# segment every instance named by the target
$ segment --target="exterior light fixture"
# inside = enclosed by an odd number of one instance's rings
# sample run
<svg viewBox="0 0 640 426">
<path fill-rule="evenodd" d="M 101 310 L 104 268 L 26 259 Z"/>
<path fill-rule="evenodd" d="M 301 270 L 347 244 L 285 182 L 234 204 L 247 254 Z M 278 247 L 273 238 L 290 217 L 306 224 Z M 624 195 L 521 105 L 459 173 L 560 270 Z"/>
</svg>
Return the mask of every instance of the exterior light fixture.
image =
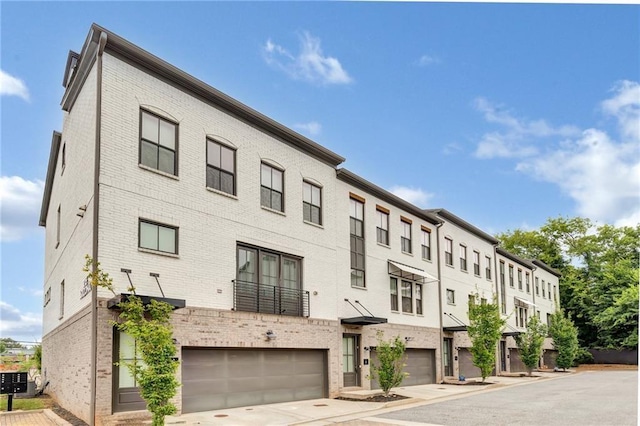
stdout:
<svg viewBox="0 0 640 426">
<path fill-rule="evenodd" d="M 271 340 L 276 339 L 277 335 L 271 330 L 269 330 L 266 332 L 266 336 L 268 340 Z"/>
</svg>

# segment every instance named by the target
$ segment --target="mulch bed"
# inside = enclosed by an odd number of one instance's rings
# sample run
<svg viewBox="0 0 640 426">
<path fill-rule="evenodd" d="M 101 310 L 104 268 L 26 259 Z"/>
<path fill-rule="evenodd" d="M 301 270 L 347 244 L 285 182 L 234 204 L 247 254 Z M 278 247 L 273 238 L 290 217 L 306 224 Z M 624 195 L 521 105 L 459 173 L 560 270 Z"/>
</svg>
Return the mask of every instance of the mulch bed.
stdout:
<svg viewBox="0 0 640 426">
<path fill-rule="evenodd" d="M 341 400 L 349 401 L 364 402 L 390 402 L 402 400 L 404 399 L 408 399 L 408 397 L 400 395 L 391 394 L 388 396 L 382 395 L 377 395 L 364 399 L 360 399 L 340 397 L 334 399 Z"/>
<path fill-rule="evenodd" d="M 68 411 L 58 405 L 54 403 L 52 407 L 50 408 L 54 413 L 74 426 L 89 426 L 85 422 L 78 418 Z"/>
</svg>

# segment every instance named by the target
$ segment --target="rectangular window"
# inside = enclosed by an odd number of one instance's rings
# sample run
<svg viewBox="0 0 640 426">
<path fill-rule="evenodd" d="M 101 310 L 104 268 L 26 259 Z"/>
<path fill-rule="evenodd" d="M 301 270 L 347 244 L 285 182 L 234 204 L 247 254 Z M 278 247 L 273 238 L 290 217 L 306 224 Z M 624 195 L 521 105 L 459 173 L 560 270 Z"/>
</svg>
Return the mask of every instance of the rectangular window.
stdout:
<svg viewBox="0 0 640 426">
<path fill-rule="evenodd" d="M 319 225 L 322 225 L 322 202 L 321 189 L 320 187 L 306 181 L 303 181 L 303 220 Z"/>
<path fill-rule="evenodd" d="M 413 313 L 413 308 L 412 306 L 413 302 L 412 297 L 413 299 L 412 290 L 412 282 L 402 280 L 401 286 L 402 302 L 402 312 L 409 313 Z"/>
<path fill-rule="evenodd" d="M 551 325 L 551 315 L 552 314 L 548 313 L 546 315 L 546 321 L 547 327 L 550 327 Z"/>
<path fill-rule="evenodd" d="M 132 375 L 128 365 L 135 363 L 140 366 L 145 366 L 144 362 L 141 358 L 138 345 L 134 338 L 127 334 L 121 331 L 117 331 L 118 358 L 118 388 L 134 388 L 139 386 L 139 385 L 134 375 Z"/>
<path fill-rule="evenodd" d="M 463 271 L 467 271 L 467 250 L 466 246 L 462 245 L 459 246 L 460 254 L 460 269 Z"/>
<path fill-rule="evenodd" d="M 398 282 L 397 278 L 391 277 L 390 280 L 390 294 L 391 310 L 394 311 L 398 311 Z"/>
<path fill-rule="evenodd" d="M 65 281 L 63 280 L 60 285 L 60 294 L 59 315 L 59 319 L 62 319 L 64 315 L 65 303 Z"/>
<path fill-rule="evenodd" d="M 513 265 L 509 265 L 509 283 L 511 288 L 514 288 L 514 269 Z"/>
<path fill-rule="evenodd" d="M 422 299 L 423 301 L 422 290 L 422 285 L 420 284 L 415 284 L 415 289 L 416 309 L 416 314 L 421 315 L 423 314 L 423 304 Z"/>
<path fill-rule="evenodd" d="M 546 283 L 548 284 L 548 297 L 550 301 L 552 299 L 551 284 L 550 282 Z"/>
<path fill-rule="evenodd" d="M 518 269 L 518 288 L 521 292 L 523 289 L 522 274 L 522 270 L 520 269 Z"/>
<path fill-rule="evenodd" d="M 57 210 L 56 225 L 56 243 L 55 248 L 59 247 L 60 242 L 61 222 L 61 205 L 59 205 Z"/>
<path fill-rule="evenodd" d="M 66 166 L 66 143 L 64 143 L 62 147 L 62 153 L 61 151 L 62 156 L 61 161 L 61 175 L 64 170 Z"/>
<path fill-rule="evenodd" d="M 491 266 L 491 257 L 487 256 L 485 258 L 486 265 L 485 269 L 486 279 L 492 279 Z"/>
<path fill-rule="evenodd" d="M 453 240 L 449 238 L 445 238 L 445 264 L 451 266 L 453 266 Z"/>
<path fill-rule="evenodd" d="M 140 219 L 139 222 L 139 247 L 142 248 L 167 253 L 178 254 L 178 228 L 165 225 Z"/>
<path fill-rule="evenodd" d="M 539 282 L 539 278 L 537 277 L 535 277 L 535 290 L 536 296 L 539 296 L 540 294 Z"/>
<path fill-rule="evenodd" d="M 431 260 L 431 233 L 428 229 L 422 228 L 422 258 L 425 260 Z"/>
<path fill-rule="evenodd" d="M 500 271 L 499 270 L 500 275 L 500 282 L 501 310 L 502 314 L 506 314 L 506 294 L 505 271 L 505 263 L 501 260 L 499 265 Z"/>
<path fill-rule="evenodd" d="M 473 252 L 474 260 L 474 275 L 479 276 L 480 276 L 480 253 L 476 251 Z"/>
<path fill-rule="evenodd" d="M 546 292 L 545 281 L 543 278 L 541 287 L 542 291 L 542 297 L 545 298 L 546 298 Z"/>
<path fill-rule="evenodd" d="M 207 138 L 207 159 L 206 182 L 206 186 L 232 195 L 236 195 L 236 150 L 228 147 L 213 140 Z"/>
<path fill-rule="evenodd" d="M 141 109 L 140 140 L 140 164 L 173 175 L 177 175 L 177 155 L 178 125 Z"/>
<path fill-rule="evenodd" d="M 447 303 L 451 305 L 455 305 L 455 291 L 451 289 L 447 289 L 446 292 Z"/>
<path fill-rule="evenodd" d="M 406 253 L 412 253 L 412 242 L 411 227 L 411 223 L 404 219 L 401 219 L 401 250 Z"/>
<path fill-rule="evenodd" d="M 350 251 L 351 257 L 350 261 L 351 269 L 351 285 L 355 287 L 365 287 L 365 250 L 364 227 L 364 203 L 351 197 L 350 199 Z"/>
<path fill-rule="evenodd" d="M 43 306 L 46 307 L 50 301 L 51 299 L 51 287 L 49 287 L 45 293 L 44 296 L 44 302 Z"/>
<path fill-rule="evenodd" d="M 261 206 L 279 211 L 284 212 L 284 196 L 283 198 L 284 187 L 283 176 L 284 172 L 269 165 L 261 162 Z"/>
<path fill-rule="evenodd" d="M 530 274 L 529 272 L 525 272 L 525 284 L 526 292 L 529 293 L 530 293 Z"/>
<path fill-rule="evenodd" d="M 553 296 L 554 302 L 557 302 L 557 292 L 556 285 L 554 285 L 553 288 Z"/>
<path fill-rule="evenodd" d="M 379 206 L 376 211 L 377 221 L 376 233 L 377 235 L 377 242 L 385 245 L 389 245 L 389 211 L 383 211 Z"/>
</svg>

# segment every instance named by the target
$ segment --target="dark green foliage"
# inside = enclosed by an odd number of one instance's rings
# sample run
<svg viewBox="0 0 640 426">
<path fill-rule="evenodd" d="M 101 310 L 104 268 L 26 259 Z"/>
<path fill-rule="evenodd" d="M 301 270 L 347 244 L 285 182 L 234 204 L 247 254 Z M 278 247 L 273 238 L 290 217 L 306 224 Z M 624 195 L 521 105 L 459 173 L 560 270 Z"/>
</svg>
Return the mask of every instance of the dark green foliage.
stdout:
<svg viewBox="0 0 640 426">
<path fill-rule="evenodd" d="M 406 347 L 404 342 L 398 335 L 392 341 L 387 341 L 383 339 L 383 334 L 380 330 L 377 334 L 377 344 L 376 351 L 378 362 L 371 365 L 371 377 L 377 380 L 386 397 L 388 395 L 391 388 L 399 386 L 408 374 L 403 372 L 405 364 L 405 353 Z"/>
<path fill-rule="evenodd" d="M 179 363 L 175 360 L 176 350 L 173 340 L 172 329 L 170 322 L 172 307 L 167 303 L 154 300 L 147 306 L 143 305 L 141 299 L 135 295 L 135 288 L 131 287 L 127 290 L 133 294 L 118 305 L 121 310 L 119 321 L 113 323 L 116 328 L 134 338 L 140 353 L 142 362 L 134 362 L 126 364 L 138 382 L 142 398 L 146 401 L 148 409 L 152 414 L 152 426 L 159 426 L 164 425 L 164 417 L 176 413 L 176 406 L 169 401 L 175 396 L 177 388 L 180 384 L 175 376 Z M 87 255 L 84 271 L 88 273 L 92 285 L 110 290 L 114 294 L 112 281 L 109 274 L 102 271 L 97 263 L 94 268 L 92 259 Z"/>
<path fill-rule="evenodd" d="M 551 315 L 550 322 L 549 333 L 553 341 L 554 348 L 558 351 L 558 355 L 556 359 L 556 367 L 566 369 L 573 366 L 574 361 L 578 354 L 579 346 L 577 330 L 570 318 L 564 316 L 564 314 L 560 309 Z"/>
<path fill-rule="evenodd" d="M 525 333 L 516 336 L 515 339 L 518 346 L 520 358 L 526 367 L 528 375 L 531 376 L 532 370 L 537 367 L 542 353 L 542 348 L 547 331 L 546 325 L 542 324 L 536 315 L 533 315 L 529 320 L 527 324 L 527 329 Z"/>
<path fill-rule="evenodd" d="M 42 366 L 41 368 L 42 362 L 42 345 L 38 345 L 34 347 L 34 353 L 33 358 L 35 366 L 38 370 L 38 371 L 42 371 Z"/>
<path fill-rule="evenodd" d="M 496 297 L 493 298 L 493 303 L 481 303 L 480 295 L 476 293 L 469 302 L 469 319 L 470 323 L 467 329 L 470 338 L 472 342 L 471 352 L 474 365 L 481 370 L 482 378 L 483 383 L 487 376 L 488 377 L 495 366 L 497 344 L 501 337 L 506 320 L 501 317 L 499 308 Z"/>
<path fill-rule="evenodd" d="M 581 347 L 579 347 L 576 353 L 576 357 L 574 361 L 573 366 L 577 366 L 581 364 L 593 364 L 594 362 L 594 358 L 592 354 L 585 348 Z"/>
</svg>

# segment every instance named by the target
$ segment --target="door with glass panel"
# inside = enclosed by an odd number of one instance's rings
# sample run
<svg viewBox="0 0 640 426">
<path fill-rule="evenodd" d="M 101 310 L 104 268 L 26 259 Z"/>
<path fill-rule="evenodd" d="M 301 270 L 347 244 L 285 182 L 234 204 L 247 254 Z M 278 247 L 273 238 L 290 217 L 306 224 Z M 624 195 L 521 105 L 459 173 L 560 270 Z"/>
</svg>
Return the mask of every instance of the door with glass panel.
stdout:
<svg viewBox="0 0 640 426">
<path fill-rule="evenodd" d="M 343 336 L 342 342 L 343 374 L 343 386 L 346 387 L 360 386 L 359 346 L 359 335 L 345 334 Z"/>
<path fill-rule="evenodd" d="M 452 343 L 452 338 L 444 338 L 443 345 L 443 350 L 444 374 L 446 376 L 453 376 L 453 372 Z"/>
</svg>

